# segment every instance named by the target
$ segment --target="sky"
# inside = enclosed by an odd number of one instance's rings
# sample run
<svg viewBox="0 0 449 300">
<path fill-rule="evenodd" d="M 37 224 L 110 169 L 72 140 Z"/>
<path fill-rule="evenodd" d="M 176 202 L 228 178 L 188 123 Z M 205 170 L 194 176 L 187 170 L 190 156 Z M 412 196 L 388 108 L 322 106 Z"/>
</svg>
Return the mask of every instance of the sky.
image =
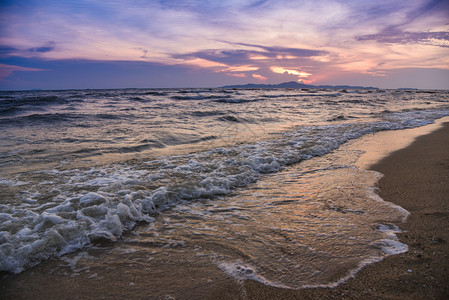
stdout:
<svg viewBox="0 0 449 300">
<path fill-rule="evenodd" d="M 254 83 L 275 84 L 288 81 L 295 81 L 316 85 L 359 85 L 383 88 L 449 89 L 449 0 L 443 0 L 201 0 L 107 0 L 0 0 L 0 90 L 35 89 L 216 87 L 224 85 Z"/>
</svg>

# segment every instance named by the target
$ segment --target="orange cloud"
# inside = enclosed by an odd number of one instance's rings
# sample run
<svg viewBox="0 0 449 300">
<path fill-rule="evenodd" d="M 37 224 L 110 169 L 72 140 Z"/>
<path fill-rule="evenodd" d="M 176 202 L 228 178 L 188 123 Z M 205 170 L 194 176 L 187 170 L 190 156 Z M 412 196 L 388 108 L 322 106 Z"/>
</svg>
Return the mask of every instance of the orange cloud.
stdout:
<svg viewBox="0 0 449 300">
<path fill-rule="evenodd" d="M 247 77 L 246 74 L 242 73 L 228 73 L 226 74 L 231 76 L 243 78 Z"/>
<path fill-rule="evenodd" d="M 227 71 L 234 72 L 243 72 L 256 71 L 260 68 L 259 67 L 249 66 L 247 65 L 243 65 L 245 66 L 235 66 L 229 67 L 225 70 Z"/>
<path fill-rule="evenodd" d="M 260 80 L 265 80 L 263 81 L 267 80 L 267 77 L 257 74 L 252 74 L 252 77 Z"/>
<path fill-rule="evenodd" d="M 266 56 L 260 55 L 251 55 L 250 54 L 249 59 L 254 60 L 266 60 L 271 58 Z"/>
<path fill-rule="evenodd" d="M 297 56 L 287 55 L 278 55 L 275 57 L 279 60 L 286 59 L 295 59 L 299 58 Z"/>
<path fill-rule="evenodd" d="M 212 61 L 199 58 L 195 58 L 187 61 L 185 61 L 185 63 L 193 65 L 200 67 L 206 68 L 225 67 L 227 67 L 227 65 L 221 63 L 215 62 Z"/>
</svg>

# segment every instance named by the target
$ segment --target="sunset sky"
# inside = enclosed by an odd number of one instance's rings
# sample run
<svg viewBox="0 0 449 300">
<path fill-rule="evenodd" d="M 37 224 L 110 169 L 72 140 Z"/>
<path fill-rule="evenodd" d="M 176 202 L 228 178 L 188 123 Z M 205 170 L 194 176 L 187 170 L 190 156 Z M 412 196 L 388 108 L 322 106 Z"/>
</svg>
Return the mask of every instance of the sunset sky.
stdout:
<svg viewBox="0 0 449 300">
<path fill-rule="evenodd" d="M 189 0 L 185 1 L 167 0 L 76 0 L 31 0 L 15 1 L 1 0 L 0 5 L 0 89 L 136 88 L 179 87 L 215 87 L 230 84 L 263 83 L 271 84 L 294 80 L 316 85 L 327 84 L 341 84 L 375 86 L 382 88 L 410 88 L 449 89 L 449 1 L 445 0 L 257 0 Z"/>
</svg>

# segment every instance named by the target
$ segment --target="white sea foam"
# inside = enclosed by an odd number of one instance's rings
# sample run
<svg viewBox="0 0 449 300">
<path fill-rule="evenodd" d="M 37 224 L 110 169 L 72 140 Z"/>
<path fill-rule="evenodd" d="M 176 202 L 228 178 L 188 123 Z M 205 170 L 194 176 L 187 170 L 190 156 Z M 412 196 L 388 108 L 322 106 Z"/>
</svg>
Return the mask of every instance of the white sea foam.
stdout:
<svg viewBox="0 0 449 300">
<path fill-rule="evenodd" d="M 373 242 L 371 245 L 381 250 L 386 254 L 391 255 L 404 253 L 408 251 L 408 245 L 405 244 L 399 241 L 395 233 L 403 232 L 397 225 L 393 224 L 384 224 L 380 223 L 374 227 L 381 232 L 385 233 L 385 238 Z"/>
<path fill-rule="evenodd" d="M 293 289 L 317 288 L 334 288 L 345 282 L 351 278 L 353 278 L 360 270 L 369 265 L 383 260 L 385 258 L 383 257 L 374 257 L 376 258 L 372 258 L 361 261 L 356 268 L 352 269 L 349 273 L 349 274 L 335 281 L 324 284 L 315 284 L 305 285 L 298 287 L 294 287 Z"/>
<path fill-rule="evenodd" d="M 408 246 L 405 244 L 400 242 L 396 239 L 384 239 L 376 241 L 370 245 L 380 249 L 385 253 L 390 255 L 404 253 L 408 251 Z"/>
<path fill-rule="evenodd" d="M 240 261 L 234 261 L 232 262 L 222 262 L 218 263 L 219 268 L 224 272 L 233 278 L 238 281 L 249 280 L 253 280 L 261 283 L 267 285 L 282 288 L 289 288 L 282 284 L 271 281 L 258 274 L 256 268 Z"/>
<path fill-rule="evenodd" d="M 15 186 L 20 186 L 28 184 L 30 182 L 25 182 L 18 180 L 11 180 L 0 178 L 0 185 Z"/>
<path fill-rule="evenodd" d="M 0 179 L 0 185 L 24 188 L 0 207 L 0 270 L 18 273 L 42 260 L 83 248 L 99 239 L 114 241 L 138 222 L 153 222 L 151 215 L 181 202 L 230 194 L 236 187 L 243 187 L 258 180 L 261 174 L 281 171 L 287 166 L 315 156 L 323 155 L 330 152 L 348 140 L 373 132 L 419 126 L 431 123 L 434 119 L 449 114 L 447 110 L 421 110 L 386 114 L 382 121 L 323 125 L 298 126 L 291 131 L 276 134 L 273 139 L 224 147 L 213 148 L 189 155 L 171 156 L 87 168 L 42 170 L 28 173 L 19 178 Z M 387 252 L 403 251 L 403 247 L 395 242 L 381 241 L 376 246 Z M 35 179 L 41 174 L 44 180 Z"/>
</svg>

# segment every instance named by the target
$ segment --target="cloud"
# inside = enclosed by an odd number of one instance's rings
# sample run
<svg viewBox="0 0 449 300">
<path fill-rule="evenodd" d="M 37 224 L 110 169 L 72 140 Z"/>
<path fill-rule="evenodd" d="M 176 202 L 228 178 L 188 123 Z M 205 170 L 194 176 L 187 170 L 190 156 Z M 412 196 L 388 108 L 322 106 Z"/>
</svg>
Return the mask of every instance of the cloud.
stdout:
<svg viewBox="0 0 449 300">
<path fill-rule="evenodd" d="M 10 46 L 6 46 L 0 47 L 0 57 L 18 56 L 29 57 L 27 56 L 40 55 L 54 51 L 56 47 L 56 43 L 51 41 L 39 46 L 25 49 L 21 49 L 16 47 Z"/>
<path fill-rule="evenodd" d="M 295 48 L 271 47 L 251 44 L 235 43 L 236 46 L 247 48 L 253 48 L 256 50 L 240 49 L 214 49 L 204 50 L 196 52 L 184 54 L 177 54 L 173 55 L 173 58 L 180 59 L 199 58 L 226 64 L 230 65 L 247 64 L 253 63 L 254 60 L 273 59 L 290 59 L 304 57 L 308 57 L 323 56 L 327 55 L 327 52 L 322 50 L 305 49 Z"/>
<path fill-rule="evenodd" d="M 177 54 L 173 55 L 173 58 L 178 59 L 191 59 L 198 58 L 207 60 L 223 64 L 229 65 L 233 65 L 246 64 L 250 62 L 250 56 L 253 52 L 252 51 L 240 50 L 213 49 L 208 50 L 204 50 L 196 52 L 178 55 Z"/>
<path fill-rule="evenodd" d="M 15 48 L 10 46 L 0 46 L 0 57 L 3 57 L 11 55 L 11 54 L 16 52 L 19 50 Z"/>
<path fill-rule="evenodd" d="M 384 33 L 365 35 L 355 38 L 360 41 L 374 40 L 381 43 L 390 43 L 403 44 L 420 43 L 434 46 L 445 47 L 449 47 L 449 32 L 382 32 Z"/>
<path fill-rule="evenodd" d="M 276 57 L 281 54 L 299 57 L 308 57 L 325 55 L 328 53 L 323 50 L 308 49 L 298 48 L 292 48 L 276 46 L 266 46 L 254 44 L 240 43 L 235 43 L 233 44 L 248 47 L 258 48 L 264 51 L 262 52 L 255 52 L 258 53 L 271 54 L 271 57 Z"/>
<path fill-rule="evenodd" d="M 396 6 L 396 10 L 390 9 L 389 13 L 384 15 L 383 22 L 378 23 L 384 25 L 376 33 L 356 35 L 356 41 L 377 41 L 378 43 L 395 44 L 422 44 L 439 47 L 449 47 L 449 30 L 447 21 L 449 18 L 449 1 L 445 0 L 431 0 L 429 1 L 419 1 L 417 5 L 403 6 Z M 396 5 L 393 1 L 393 5 Z"/>
<path fill-rule="evenodd" d="M 440 15 L 446 18 L 446 20 L 449 19 L 449 2 L 446 0 L 432 0 L 428 1 L 425 1 L 423 5 L 415 8 L 408 13 L 404 22 L 401 24 L 396 25 L 397 27 L 401 26 L 402 27 L 415 21 L 421 18 L 429 17 L 434 18 L 439 15 Z"/>
<path fill-rule="evenodd" d="M 37 68 L 23 67 L 19 66 L 11 65 L 0 64 L 0 79 L 2 79 L 10 76 L 13 72 L 18 71 L 43 71 L 45 70 Z"/>
<path fill-rule="evenodd" d="M 285 73 L 295 75 L 299 77 L 308 77 L 312 75 L 312 74 L 305 72 L 296 70 L 288 69 L 282 67 L 278 67 L 274 66 L 275 67 L 271 67 L 271 71 L 275 73 L 283 74 Z"/>
<path fill-rule="evenodd" d="M 224 0 L 220 1 L 206 0 L 177 1 L 173 0 L 133 0 L 127 1 L 111 0 L 106 3 L 100 0 L 60 1 L 53 0 L 43 1 L 32 0 L 25 5 L 0 3 L 0 54 L 2 58 L 11 57 L 39 58 L 47 61 L 82 60 L 112 62 L 137 62 L 156 63 L 166 66 L 184 66 L 196 72 L 204 71 L 222 78 L 227 76 L 232 80 L 247 78 L 261 79 L 257 74 L 271 81 L 299 78 L 300 74 L 309 74 L 306 80 L 326 80 L 342 71 L 363 74 L 385 75 L 388 69 L 409 67 L 448 68 L 447 50 L 449 9 L 447 0 L 373 1 L 351 0 Z M 287 74 L 273 72 L 273 67 L 289 70 Z M 414 45 L 413 52 L 403 45 Z"/>
<path fill-rule="evenodd" d="M 49 52 L 54 50 L 56 46 L 56 43 L 52 41 L 49 42 L 42 46 L 38 47 L 31 48 L 27 49 L 27 51 L 32 52 L 42 53 Z"/>
<path fill-rule="evenodd" d="M 252 77 L 255 78 L 259 80 L 266 81 L 268 78 L 262 75 L 258 74 L 252 74 Z"/>
<path fill-rule="evenodd" d="M 212 49 L 184 54 L 174 55 L 173 58 L 179 60 L 183 63 L 197 64 L 203 67 L 209 62 L 208 66 L 218 72 L 224 72 L 231 76 L 244 78 L 245 77 L 252 77 L 261 80 L 267 80 L 269 75 L 275 73 L 281 74 L 285 73 L 297 76 L 297 79 L 311 76 L 312 74 L 303 70 L 299 65 L 305 64 L 310 65 L 319 63 L 319 59 L 315 61 L 315 58 L 328 55 L 327 51 L 319 50 L 282 47 L 273 47 L 242 43 L 227 43 L 233 47 L 245 48 L 243 49 Z M 254 72 L 259 70 L 265 70 L 264 75 Z M 282 64 L 286 67 L 277 67 Z"/>
</svg>

